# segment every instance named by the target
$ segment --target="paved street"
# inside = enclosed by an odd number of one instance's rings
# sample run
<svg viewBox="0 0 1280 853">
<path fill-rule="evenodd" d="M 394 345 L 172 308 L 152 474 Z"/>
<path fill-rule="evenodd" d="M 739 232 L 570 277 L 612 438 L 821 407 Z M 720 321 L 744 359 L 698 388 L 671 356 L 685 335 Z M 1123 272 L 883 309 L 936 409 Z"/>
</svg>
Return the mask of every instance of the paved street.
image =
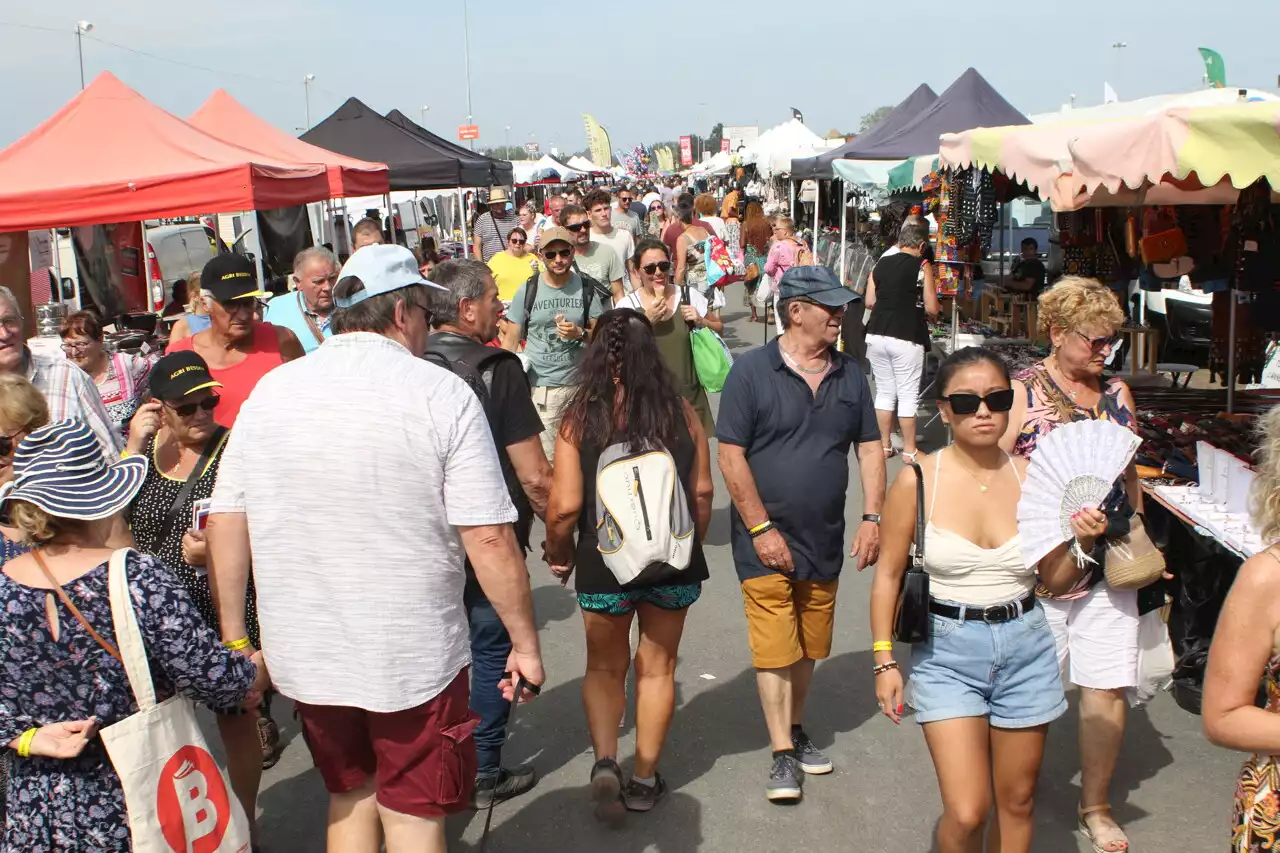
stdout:
<svg viewBox="0 0 1280 853">
<path fill-rule="evenodd" d="M 587 803 L 586 784 L 592 760 L 579 694 L 585 658 L 581 623 L 571 591 L 560 587 L 536 555 L 529 559 L 548 681 L 539 700 L 521 709 L 507 748 L 508 763 L 531 761 L 544 777 L 532 793 L 497 807 L 488 850 L 494 853 L 614 851 L 618 853 L 785 850 L 927 851 L 941 807 L 933 771 L 921 732 L 909 717 L 899 729 L 875 711 L 867 607 L 871 573 L 844 575 L 832 658 L 818 666 L 806 723 L 813 740 L 836 761 L 836 773 L 809 779 L 802 805 L 772 806 L 763 796 L 770 755 L 754 684 L 739 593 L 728 545 L 728 496 L 716 470 L 715 516 L 706 544 L 712 577 L 689 615 L 677 673 L 679 705 L 661 768 L 673 791 L 650 815 L 632 815 L 624 830 L 608 830 L 596 824 Z M 1162 694 L 1148 709 L 1132 714 L 1113 794 L 1117 817 L 1129 832 L 1133 851 L 1214 851 L 1227 848 L 1232 791 L 1240 757 L 1207 744 L 1198 721 Z M 266 775 L 260 806 L 265 848 L 271 853 L 323 850 L 326 797 L 284 700 L 276 706 L 291 742 L 280 764 Z M 1074 696 L 1069 714 L 1053 724 L 1038 797 L 1036 852 L 1072 853 L 1091 849 L 1075 831 L 1080 779 L 1075 759 L 1076 713 Z M 738 288 L 731 288 L 727 339 L 736 352 L 761 342 L 764 326 L 746 323 Z M 478 851 L 483 819 L 467 813 L 450 821 L 451 851 Z M 352 636 L 334 650 L 340 654 L 377 654 Z M 856 476 L 849 492 L 848 516 L 856 519 L 862 510 Z M 627 765 L 633 738 L 631 714 L 627 715 L 621 753 Z"/>
</svg>

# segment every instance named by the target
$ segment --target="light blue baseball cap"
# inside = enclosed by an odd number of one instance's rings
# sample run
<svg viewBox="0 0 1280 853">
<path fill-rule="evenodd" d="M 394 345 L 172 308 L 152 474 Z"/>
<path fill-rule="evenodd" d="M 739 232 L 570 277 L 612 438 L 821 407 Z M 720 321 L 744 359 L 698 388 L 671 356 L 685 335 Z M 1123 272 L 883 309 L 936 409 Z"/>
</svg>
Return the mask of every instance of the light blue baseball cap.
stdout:
<svg viewBox="0 0 1280 853">
<path fill-rule="evenodd" d="M 369 298 L 414 285 L 420 285 L 447 291 L 447 288 L 429 281 L 421 275 L 416 258 L 406 246 L 377 244 L 363 247 L 355 252 L 341 269 L 338 279 L 339 284 L 344 278 L 357 277 L 365 287 L 345 299 L 334 299 L 337 308 L 348 308 Z"/>
</svg>

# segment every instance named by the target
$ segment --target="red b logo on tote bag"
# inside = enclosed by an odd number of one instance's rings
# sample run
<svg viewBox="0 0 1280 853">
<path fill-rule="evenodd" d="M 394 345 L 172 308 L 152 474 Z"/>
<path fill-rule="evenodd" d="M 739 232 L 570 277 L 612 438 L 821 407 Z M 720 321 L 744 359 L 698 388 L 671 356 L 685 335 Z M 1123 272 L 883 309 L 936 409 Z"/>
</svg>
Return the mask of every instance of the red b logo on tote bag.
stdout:
<svg viewBox="0 0 1280 853">
<path fill-rule="evenodd" d="M 164 838 L 175 853 L 212 853 L 219 847 L 227 830 L 231 814 L 231 807 L 226 786 L 214 759 L 207 751 L 197 745 L 187 745 L 173 754 L 161 771 L 157 796 L 157 812 Z"/>
</svg>

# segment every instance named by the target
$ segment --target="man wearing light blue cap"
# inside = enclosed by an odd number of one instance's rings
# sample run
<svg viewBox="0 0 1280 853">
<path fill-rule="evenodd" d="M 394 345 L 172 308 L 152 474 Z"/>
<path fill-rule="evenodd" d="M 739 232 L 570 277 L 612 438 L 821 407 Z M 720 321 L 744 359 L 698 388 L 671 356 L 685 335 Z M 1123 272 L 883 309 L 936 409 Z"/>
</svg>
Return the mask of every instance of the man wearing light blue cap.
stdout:
<svg viewBox="0 0 1280 853">
<path fill-rule="evenodd" d="M 518 699 L 530 699 L 544 679 L 524 557 L 511 527 L 516 518 L 481 403 L 464 380 L 424 359 L 430 316 L 427 288 L 412 252 L 399 245 L 371 245 L 357 251 L 342 269 L 334 289 L 333 335 L 307 357 L 279 367 L 262 379 L 246 402 L 223 455 L 206 535 L 224 639 L 239 649 L 247 644 L 244 595 L 252 562 L 262 640 L 276 688 L 296 702 L 312 756 L 331 796 L 330 834 L 341 833 L 354 849 L 376 849 L 382 828 L 401 838 L 406 850 L 445 851 L 444 816 L 468 807 L 478 768 L 469 703 L 469 631 L 463 602 L 465 557 L 512 639 L 508 679 L 481 687 L 515 699 L 519 679 L 532 686 Z"/>
</svg>

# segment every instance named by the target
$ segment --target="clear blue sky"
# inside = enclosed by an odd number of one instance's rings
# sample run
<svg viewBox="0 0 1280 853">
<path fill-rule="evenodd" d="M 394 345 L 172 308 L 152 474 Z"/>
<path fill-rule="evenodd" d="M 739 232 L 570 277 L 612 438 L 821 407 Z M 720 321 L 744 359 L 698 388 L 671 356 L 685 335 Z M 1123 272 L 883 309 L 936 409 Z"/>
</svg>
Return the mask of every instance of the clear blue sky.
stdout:
<svg viewBox="0 0 1280 853">
<path fill-rule="evenodd" d="M 580 113 L 591 112 L 610 132 L 614 149 L 709 130 L 713 123 L 774 125 L 787 119 L 795 105 L 815 132 L 856 129 L 862 114 L 902 99 L 922 81 L 940 92 L 971 64 L 1024 114 L 1054 110 L 1075 92 L 1080 106 L 1099 104 L 1106 79 L 1124 99 L 1199 88 L 1203 71 L 1195 48 L 1213 46 L 1225 56 L 1229 84 L 1276 90 L 1280 64 L 1274 44 L 1280 28 L 1280 4 L 1272 0 L 1168 0 L 1160 4 L 1130 0 L 1079 0 L 1070 4 L 1016 4 L 1003 0 L 970 0 L 961 4 L 908 4 L 856 2 L 788 3 L 764 0 L 694 4 L 672 2 L 469 0 L 473 112 L 485 145 L 504 145 L 508 124 L 513 145 L 531 139 L 571 152 L 586 147 Z M 88 40 L 83 43 L 87 78 L 109 69 L 155 103 L 186 117 L 219 86 L 275 125 L 294 133 L 305 123 L 303 76 L 312 73 L 311 120 L 316 123 L 353 94 L 383 112 L 396 107 L 417 120 L 427 104 L 427 127 L 451 139 L 465 115 L 461 0 L 428 0 L 414 3 L 317 0 L 224 0 L 166 3 L 149 0 L 46 0 L 0 5 L 0 21 L 61 29 L 55 33 L 0 24 L 0 77 L 5 95 L 0 113 L 0 145 L 8 145 L 50 115 L 79 90 L 74 31 L 76 19 L 89 18 L 95 37 L 214 72 L 181 67 Z M 965 13 L 940 22 L 947 6 Z"/>
</svg>

